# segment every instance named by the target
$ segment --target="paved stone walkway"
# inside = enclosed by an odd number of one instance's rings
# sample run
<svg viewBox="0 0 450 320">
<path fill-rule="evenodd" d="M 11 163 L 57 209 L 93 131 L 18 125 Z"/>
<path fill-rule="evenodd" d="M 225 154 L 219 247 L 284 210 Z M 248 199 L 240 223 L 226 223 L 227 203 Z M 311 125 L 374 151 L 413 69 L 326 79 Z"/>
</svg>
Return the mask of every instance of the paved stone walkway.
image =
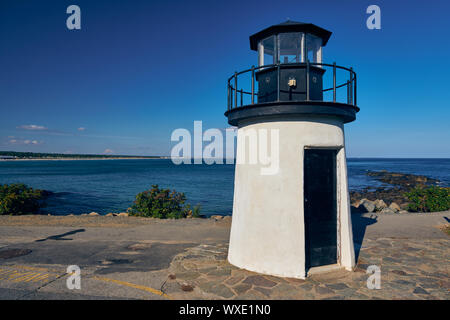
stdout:
<svg viewBox="0 0 450 320">
<path fill-rule="evenodd" d="M 372 216 L 352 215 L 354 241 L 363 245 L 355 247 L 358 265 L 353 272 L 342 270 L 313 275 L 305 280 L 282 278 L 262 275 L 236 268 L 227 262 L 228 239 L 231 219 L 198 219 L 164 220 L 129 217 L 0 217 L 0 299 L 437 299 L 450 300 L 450 237 L 438 228 L 449 223 L 450 211 L 431 214 L 403 214 Z M 370 264 L 381 267 L 381 290 L 371 290 L 367 288 L 367 268 Z M 70 290 L 67 286 L 67 267 L 74 264 L 81 267 L 81 290 Z"/>
<path fill-rule="evenodd" d="M 189 249 L 175 257 L 171 262 L 168 279 L 162 287 L 162 291 L 177 299 L 343 299 L 450 299 L 449 263 L 450 259 L 450 239 L 417 240 L 393 238 L 380 238 L 376 240 L 365 239 L 359 253 L 357 266 L 353 272 L 342 270 L 336 272 L 313 275 L 305 280 L 283 278 L 261 275 L 234 267 L 227 262 L 227 244 L 207 245 L 200 245 Z M 369 275 L 365 272 L 369 265 L 378 265 L 381 269 L 381 290 L 371 290 L 366 287 Z"/>
</svg>

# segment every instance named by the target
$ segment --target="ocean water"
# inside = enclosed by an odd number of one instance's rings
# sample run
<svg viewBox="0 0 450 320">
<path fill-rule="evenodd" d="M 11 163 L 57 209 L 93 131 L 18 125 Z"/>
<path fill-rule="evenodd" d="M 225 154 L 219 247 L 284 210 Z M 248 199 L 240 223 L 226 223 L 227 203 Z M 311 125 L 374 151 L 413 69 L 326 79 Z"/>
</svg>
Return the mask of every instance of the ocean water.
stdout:
<svg viewBox="0 0 450 320">
<path fill-rule="evenodd" d="M 13 161 L 0 161 L 0 184 L 24 183 L 34 188 L 45 189 L 55 193 L 47 201 L 47 206 L 42 212 L 61 215 L 89 213 L 93 211 L 103 214 L 111 212 L 124 212 L 132 203 L 136 194 L 150 188 L 154 184 L 186 193 L 188 203 L 201 205 L 202 213 L 207 215 L 216 214 L 226 215 L 231 214 L 233 198 L 234 165 L 174 165 L 170 159 L 147 159 L 129 160 L 115 160 Z M 450 159 L 387 159 L 349 158 L 348 163 L 349 190 L 359 190 L 366 187 L 375 187 L 383 185 L 365 174 L 367 170 L 383 170 L 424 175 L 441 180 L 443 186 L 450 186 Z"/>
</svg>

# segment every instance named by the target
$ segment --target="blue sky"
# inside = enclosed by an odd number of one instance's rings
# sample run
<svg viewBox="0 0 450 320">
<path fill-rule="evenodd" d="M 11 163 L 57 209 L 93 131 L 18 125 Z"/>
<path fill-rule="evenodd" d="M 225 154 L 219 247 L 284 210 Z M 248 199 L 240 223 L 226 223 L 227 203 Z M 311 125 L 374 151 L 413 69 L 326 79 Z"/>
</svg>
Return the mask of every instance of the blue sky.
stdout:
<svg viewBox="0 0 450 320">
<path fill-rule="evenodd" d="M 226 128 L 226 79 L 236 70 L 241 70 L 257 63 L 256 53 L 249 49 L 248 36 L 268 26 L 288 19 L 313 23 L 334 32 L 324 51 L 324 61 L 354 68 L 358 75 L 358 104 L 361 109 L 356 121 L 346 125 L 347 155 L 351 157 L 450 157 L 450 88 L 449 84 L 450 66 L 449 18 L 450 8 L 448 1 L 411 1 L 401 0 L 379 1 L 350 0 L 340 1 L 140 1 L 60 0 L 56 1 L 2 0 L 0 4 L 0 150 L 81 153 L 104 153 L 146 155 L 168 155 L 172 146 L 170 135 L 175 128 L 193 129 L 193 120 L 202 120 L 204 128 Z M 66 7 L 75 3 L 81 7 L 81 30 L 71 31 L 66 28 Z M 373 3 L 381 7 L 381 30 L 367 30 L 365 9 Z"/>
</svg>

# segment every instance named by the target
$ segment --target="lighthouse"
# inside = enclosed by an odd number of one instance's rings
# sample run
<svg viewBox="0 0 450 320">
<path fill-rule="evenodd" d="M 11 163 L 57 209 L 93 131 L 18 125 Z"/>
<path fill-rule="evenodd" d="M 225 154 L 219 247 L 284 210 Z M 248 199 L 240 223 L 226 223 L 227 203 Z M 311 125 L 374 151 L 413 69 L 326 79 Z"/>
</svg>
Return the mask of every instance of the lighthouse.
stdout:
<svg viewBox="0 0 450 320">
<path fill-rule="evenodd" d="M 332 33 L 311 23 L 288 21 L 267 28 L 250 36 L 250 49 L 257 52 L 258 65 L 233 74 L 228 80 L 228 106 L 225 114 L 229 124 L 237 127 L 237 158 L 247 161 L 236 161 L 234 189 L 233 213 L 228 256 L 228 261 L 237 267 L 264 274 L 302 279 L 316 272 L 344 269 L 351 270 L 355 264 L 347 173 L 344 124 L 354 121 L 358 112 L 356 90 L 356 74 L 352 68 L 323 62 L 323 51 Z M 261 151 L 254 148 L 251 131 L 257 134 L 265 131 L 264 137 L 273 139 L 268 147 L 271 161 L 276 158 L 277 171 L 263 173 L 268 163 L 248 161 L 252 154 Z"/>
</svg>

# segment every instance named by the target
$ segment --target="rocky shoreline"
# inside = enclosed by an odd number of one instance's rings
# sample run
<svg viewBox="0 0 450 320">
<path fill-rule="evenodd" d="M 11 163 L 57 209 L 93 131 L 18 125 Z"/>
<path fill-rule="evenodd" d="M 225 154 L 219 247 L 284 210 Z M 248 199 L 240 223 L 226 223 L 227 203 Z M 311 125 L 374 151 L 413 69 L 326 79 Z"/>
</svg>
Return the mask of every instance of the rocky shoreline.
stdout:
<svg viewBox="0 0 450 320">
<path fill-rule="evenodd" d="M 367 171 L 367 175 L 387 185 L 386 187 L 372 188 L 366 188 L 360 191 L 350 191 L 351 207 L 353 213 L 366 213 L 370 212 L 387 213 L 407 213 L 409 201 L 405 194 L 406 193 L 417 187 L 426 187 L 440 184 L 439 180 L 420 175 L 391 172 L 384 170 L 380 171 Z"/>
<path fill-rule="evenodd" d="M 78 215 L 72 214 L 66 215 L 72 217 L 79 216 L 83 216 L 83 217 L 87 216 L 91 216 L 95 217 L 96 216 L 117 217 L 127 217 L 132 216 L 127 212 L 113 213 L 109 213 L 105 215 L 102 215 L 96 212 L 92 212 L 90 213 L 86 213 Z M 226 221 L 230 221 L 231 219 L 231 214 L 230 216 L 218 215 L 214 215 L 208 216 L 202 215 L 197 219 L 211 219 L 215 221 L 219 221 L 221 220 Z M 195 217 L 191 216 L 187 216 L 186 219 L 192 219 Z M 48 214 L 48 216 L 52 216 L 54 215 Z"/>
</svg>

